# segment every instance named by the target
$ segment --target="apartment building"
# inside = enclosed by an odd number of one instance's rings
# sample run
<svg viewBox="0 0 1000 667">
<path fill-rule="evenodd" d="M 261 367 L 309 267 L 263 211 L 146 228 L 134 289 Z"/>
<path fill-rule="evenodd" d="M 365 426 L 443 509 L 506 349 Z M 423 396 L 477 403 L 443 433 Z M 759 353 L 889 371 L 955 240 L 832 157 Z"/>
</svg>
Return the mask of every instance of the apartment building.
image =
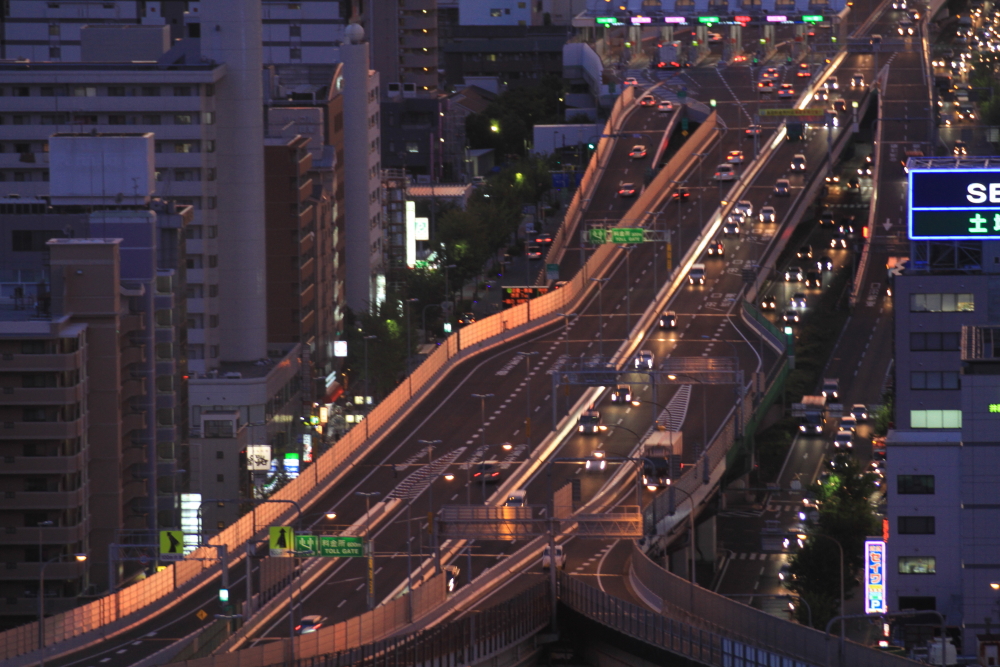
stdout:
<svg viewBox="0 0 1000 667">
<path fill-rule="evenodd" d="M 344 14 L 344 3 L 339 2 L 309 1 L 293 3 L 274 0 L 262 0 L 263 62 L 270 64 L 330 63 L 339 61 L 339 46 L 343 42 L 347 20 Z"/>
<path fill-rule="evenodd" d="M 368 36 L 371 48 L 370 56 L 372 68 L 379 72 L 381 82 L 380 91 L 382 100 L 396 95 L 417 96 L 435 96 L 439 88 L 439 76 L 437 0 L 372 0 L 359 4 L 358 17 Z"/>
<path fill-rule="evenodd" d="M 996 501 L 995 471 L 1000 467 L 1000 345 L 1000 307 L 993 296 L 1000 288 L 1000 241 L 964 243 L 912 242 L 910 267 L 893 281 L 895 327 L 895 426 L 887 438 L 887 491 L 889 527 L 887 588 L 889 609 L 933 609 L 944 615 L 948 626 L 962 628 L 962 654 L 975 653 L 977 637 L 997 622 L 997 592 L 989 585 L 1000 581 L 1000 567 L 995 556 L 1000 547 L 1000 505 Z"/>
</svg>

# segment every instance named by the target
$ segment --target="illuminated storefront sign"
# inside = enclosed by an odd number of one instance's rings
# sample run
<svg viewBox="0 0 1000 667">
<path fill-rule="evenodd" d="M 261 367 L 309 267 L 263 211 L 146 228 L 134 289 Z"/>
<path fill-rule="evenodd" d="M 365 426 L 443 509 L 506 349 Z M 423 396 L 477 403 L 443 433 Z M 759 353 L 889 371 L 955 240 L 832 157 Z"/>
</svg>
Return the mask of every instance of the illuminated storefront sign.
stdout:
<svg viewBox="0 0 1000 667">
<path fill-rule="evenodd" d="M 870 614 L 887 612 L 885 577 L 886 573 L 885 561 L 886 549 L 886 543 L 882 540 L 867 540 L 864 545 L 865 563 L 865 613 Z"/>
</svg>

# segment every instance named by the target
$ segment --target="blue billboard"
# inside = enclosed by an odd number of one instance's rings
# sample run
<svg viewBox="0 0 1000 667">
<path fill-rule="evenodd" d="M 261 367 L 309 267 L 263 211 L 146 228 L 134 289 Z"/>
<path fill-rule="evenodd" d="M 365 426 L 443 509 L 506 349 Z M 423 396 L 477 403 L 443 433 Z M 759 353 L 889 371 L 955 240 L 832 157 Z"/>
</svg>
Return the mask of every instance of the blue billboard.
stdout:
<svg viewBox="0 0 1000 667">
<path fill-rule="evenodd" d="M 910 168 L 908 175 L 908 229 L 910 240 L 1000 240 L 1000 169 L 958 169 Z"/>
</svg>

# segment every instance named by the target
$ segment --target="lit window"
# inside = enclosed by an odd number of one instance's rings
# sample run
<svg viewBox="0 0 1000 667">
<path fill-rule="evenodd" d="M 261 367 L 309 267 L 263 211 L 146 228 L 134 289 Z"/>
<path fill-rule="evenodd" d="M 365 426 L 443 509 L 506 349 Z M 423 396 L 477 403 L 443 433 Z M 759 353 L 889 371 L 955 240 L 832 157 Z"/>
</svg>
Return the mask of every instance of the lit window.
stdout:
<svg viewBox="0 0 1000 667">
<path fill-rule="evenodd" d="M 898 560 L 898 574 L 936 574 L 936 557 L 931 557 L 901 556 Z"/>
<path fill-rule="evenodd" d="M 961 410 L 911 410 L 911 428 L 948 429 L 962 429 L 962 414 Z"/>
</svg>

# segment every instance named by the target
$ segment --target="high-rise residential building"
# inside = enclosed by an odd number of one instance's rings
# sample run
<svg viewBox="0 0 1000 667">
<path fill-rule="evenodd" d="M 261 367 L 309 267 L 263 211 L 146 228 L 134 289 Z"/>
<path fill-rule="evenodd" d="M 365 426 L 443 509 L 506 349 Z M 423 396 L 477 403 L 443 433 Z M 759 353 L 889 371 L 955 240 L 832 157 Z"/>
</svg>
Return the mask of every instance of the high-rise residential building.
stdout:
<svg viewBox="0 0 1000 667">
<path fill-rule="evenodd" d="M 361 4 L 362 12 L 360 19 L 368 36 L 371 48 L 371 65 L 380 75 L 382 100 L 396 95 L 411 96 L 435 96 L 439 88 L 439 74 L 437 10 L 437 0 L 370 0 Z"/>
<path fill-rule="evenodd" d="M 379 88 L 380 73 L 369 68 L 369 45 L 364 40 L 364 30 L 359 24 L 351 24 L 346 33 L 348 42 L 341 47 L 342 65 L 341 76 L 335 80 L 335 87 L 339 88 L 343 97 L 344 148 L 346 164 L 350 167 L 345 169 L 345 219 L 346 301 L 348 306 L 358 312 L 370 309 L 385 296 L 385 270 L 382 211 Z"/>
<path fill-rule="evenodd" d="M 344 7 L 348 3 L 336 2 L 301 2 L 291 3 L 286 0 L 262 0 L 263 44 L 263 61 L 268 64 L 331 63 L 339 61 L 339 46 L 343 42 L 347 19 L 344 14 Z"/>
</svg>

